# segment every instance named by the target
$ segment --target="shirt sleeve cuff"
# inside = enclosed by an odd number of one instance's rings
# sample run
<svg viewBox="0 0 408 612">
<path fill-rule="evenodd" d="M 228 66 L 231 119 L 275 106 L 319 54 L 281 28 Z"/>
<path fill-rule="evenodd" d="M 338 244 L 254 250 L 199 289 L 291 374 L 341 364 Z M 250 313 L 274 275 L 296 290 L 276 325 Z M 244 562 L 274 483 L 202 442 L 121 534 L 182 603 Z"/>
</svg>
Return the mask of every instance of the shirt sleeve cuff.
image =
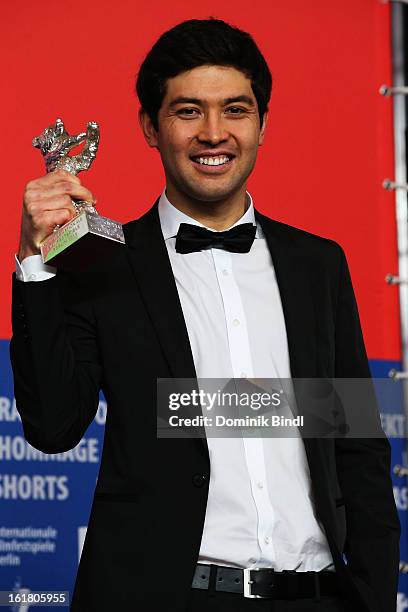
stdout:
<svg viewBox="0 0 408 612">
<path fill-rule="evenodd" d="M 35 255 L 27 257 L 20 263 L 16 254 L 15 256 L 16 270 L 16 278 L 21 281 L 25 282 L 34 281 L 40 281 L 49 279 L 55 276 L 57 271 L 55 267 L 43 264 L 41 255 Z"/>
</svg>

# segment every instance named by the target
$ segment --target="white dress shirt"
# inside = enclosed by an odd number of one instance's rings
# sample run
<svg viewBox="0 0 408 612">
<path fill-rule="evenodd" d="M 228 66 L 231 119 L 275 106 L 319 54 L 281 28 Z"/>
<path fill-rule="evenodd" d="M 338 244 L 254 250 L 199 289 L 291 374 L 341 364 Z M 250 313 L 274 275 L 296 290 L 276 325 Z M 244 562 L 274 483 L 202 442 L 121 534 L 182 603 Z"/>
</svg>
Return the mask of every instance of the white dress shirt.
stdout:
<svg viewBox="0 0 408 612">
<path fill-rule="evenodd" d="M 199 562 L 241 567 L 272 567 L 278 570 L 319 571 L 332 566 L 333 561 L 324 532 L 315 516 L 308 465 L 302 440 L 300 436 L 289 438 L 207 438 L 211 471 L 208 500 L 199 558 Z M 215 247 L 183 255 L 175 251 L 175 241 L 180 222 L 203 225 L 175 208 L 163 193 L 159 202 L 159 217 L 183 312 L 198 378 L 291 378 L 284 316 L 272 260 L 261 227 L 257 226 L 256 237 L 249 253 L 232 253 Z M 17 276 L 20 280 L 44 280 L 51 277 L 55 269 L 43 265 L 40 256 L 31 256 L 20 264 L 16 258 Z M 253 204 L 249 195 L 249 206 L 243 216 L 234 225 L 251 222 L 256 225 Z"/>
</svg>

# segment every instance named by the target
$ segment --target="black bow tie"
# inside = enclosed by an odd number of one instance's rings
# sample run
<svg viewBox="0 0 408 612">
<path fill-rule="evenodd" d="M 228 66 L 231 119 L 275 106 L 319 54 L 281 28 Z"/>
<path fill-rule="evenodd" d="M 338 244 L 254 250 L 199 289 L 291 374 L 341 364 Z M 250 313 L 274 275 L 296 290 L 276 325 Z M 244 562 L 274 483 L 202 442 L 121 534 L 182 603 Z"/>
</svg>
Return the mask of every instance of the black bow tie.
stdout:
<svg viewBox="0 0 408 612">
<path fill-rule="evenodd" d="M 184 254 L 199 251 L 205 248 L 220 248 L 232 252 L 245 253 L 249 252 L 255 238 L 256 230 L 256 226 L 251 223 L 246 223 L 238 225 L 228 230 L 218 232 L 209 230 L 203 227 L 192 224 L 181 223 L 176 238 L 176 251 Z"/>
</svg>

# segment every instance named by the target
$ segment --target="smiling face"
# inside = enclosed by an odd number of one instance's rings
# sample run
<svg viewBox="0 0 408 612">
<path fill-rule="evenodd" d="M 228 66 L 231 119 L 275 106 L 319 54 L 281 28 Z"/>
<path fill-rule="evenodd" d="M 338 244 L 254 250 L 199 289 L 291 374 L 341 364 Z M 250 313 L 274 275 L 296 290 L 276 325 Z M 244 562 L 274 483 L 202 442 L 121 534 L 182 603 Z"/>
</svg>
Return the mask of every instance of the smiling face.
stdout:
<svg viewBox="0 0 408 612">
<path fill-rule="evenodd" d="M 166 86 L 166 92 L 158 116 L 158 132 L 154 128 L 150 119 L 142 109 L 140 116 L 141 124 L 148 144 L 159 149 L 165 172 L 168 198 L 174 203 L 180 201 L 217 202 L 245 195 L 246 181 L 252 170 L 256 161 L 258 146 L 262 144 L 266 122 L 266 116 L 261 130 L 256 99 L 252 90 L 251 81 L 241 72 L 234 68 L 210 65 L 195 68 L 168 80 Z"/>
</svg>

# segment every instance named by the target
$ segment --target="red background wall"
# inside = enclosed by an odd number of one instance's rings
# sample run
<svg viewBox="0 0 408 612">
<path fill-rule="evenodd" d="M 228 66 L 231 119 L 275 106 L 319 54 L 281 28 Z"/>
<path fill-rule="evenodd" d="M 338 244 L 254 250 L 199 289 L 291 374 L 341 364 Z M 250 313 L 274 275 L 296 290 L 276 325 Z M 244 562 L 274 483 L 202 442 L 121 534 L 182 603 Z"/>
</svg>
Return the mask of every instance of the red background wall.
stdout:
<svg viewBox="0 0 408 612">
<path fill-rule="evenodd" d="M 17 0 L 3 4 L 0 45 L 3 91 L 0 101 L 2 192 L 0 339 L 10 337 L 10 275 L 14 267 L 13 255 L 17 248 L 22 195 L 26 181 L 43 173 L 43 161 L 39 152 L 31 147 L 31 138 L 61 115 L 69 131 L 80 132 L 88 120 L 95 120 L 101 125 L 101 145 L 96 163 L 83 180 L 97 196 L 100 213 L 124 222 L 138 216 L 148 208 L 164 186 L 158 155 L 145 145 L 137 123 L 138 104 L 133 91 L 135 72 L 157 35 L 183 19 L 216 16 L 252 32 L 272 68 L 274 79 L 268 137 L 249 187 L 258 208 L 272 217 L 339 241 L 346 250 L 358 299 L 369 358 L 400 359 L 399 323 L 397 289 L 384 284 L 385 273 L 396 271 L 394 196 L 381 188 L 383 178 L 393 176 L 392 103 L 378 94 L 379 85 L 391 81 L 389 7 L 378 0 L 344 0 L 336 2 L 297 0 L 225 1 L 191 5 L 179 0 L 138 4 L 133 1 L 88 0 L 84 3 Z"/>
</svg>

